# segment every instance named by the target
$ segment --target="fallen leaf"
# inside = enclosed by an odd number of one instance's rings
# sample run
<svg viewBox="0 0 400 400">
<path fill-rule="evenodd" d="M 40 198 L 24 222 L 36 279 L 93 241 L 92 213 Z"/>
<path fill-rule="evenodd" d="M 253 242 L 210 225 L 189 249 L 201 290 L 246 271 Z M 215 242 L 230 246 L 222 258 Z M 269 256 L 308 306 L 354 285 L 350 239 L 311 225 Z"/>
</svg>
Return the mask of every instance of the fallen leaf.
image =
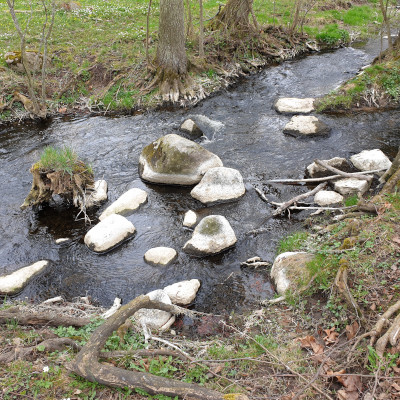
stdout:
<svg viewBox="0 0 400 400">
<path fill-rule="evenodd" d="M 348 400 L 347 394 L 345 390 L 340 390 L 337 392 L 338 398 L 338 400 Z"/>
<path fill-rule="evenodd" d="M 326 345 L 328 345 L 336 343 L 338 339 L 339 333 L 337 332 L 335 332 L 335 327 L 332 327 L 334 328 L 324 330 L 324 331 L 326 335 L 323 339 Z"/>
<path fill-rule="evenodd" d="M 348 340 L 349 340 L 355 337 L 359 329 L 359 325 L 357 321 L 354 321 L 351 325 L 347 325 L 345 329 L 346 329 L 346 335 Z"/>
<path fill-rule="evenodd" d="M 307 337 L 297 339 L 297 341 L 299 341 L 302 348 L 311 348 L 315 354 L 321 354 L 324 352 L 324 348 L 321 344 L 317 343 L 317 342 L 314 336 L 305 336 Z"/>
<path fill-rule="evenodd" d="M 392 388 L 393 388 L 399 392 L 400 392 L 400 385 L 395 382 L 392 384 Z"/>
</svg>

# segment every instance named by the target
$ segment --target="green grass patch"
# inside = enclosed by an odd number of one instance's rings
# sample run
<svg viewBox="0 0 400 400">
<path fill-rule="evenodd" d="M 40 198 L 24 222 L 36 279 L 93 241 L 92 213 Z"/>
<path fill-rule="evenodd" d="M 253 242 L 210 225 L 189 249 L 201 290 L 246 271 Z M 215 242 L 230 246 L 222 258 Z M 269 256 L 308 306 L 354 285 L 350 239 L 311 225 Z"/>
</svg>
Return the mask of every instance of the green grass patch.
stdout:
<svg viewBox="0 0 400 400">
<path fill-rule="evenodd" d="M 278 251 L 277 249 L 278 254 L 286 252 L 296 251 L 301 250 L 302 246 L 307 239 L 308 237 L 308 233 L 304 231 L 302 232 L 296 232 L 286 237 L 280 241 L 278 247 Z"/>
<path fill-rule="evenodd" d="M 357 195 L 353 195 L 351 196 L 346 198 L 344 201 L 345 206 L 348 207 L 357 205 L 358 201 L 359 200 Z"/>
<path fill-rule="evenodd" d="M 331 46 L 345 44 L 349 43 L 350 39 L 349 33 L 346 30 L 339 28 L 338 24 L 332 24 L 324 27 L 322 31 L 321 31 L 316 35 L 316 39 L 320 42 Z"/>
</svg>

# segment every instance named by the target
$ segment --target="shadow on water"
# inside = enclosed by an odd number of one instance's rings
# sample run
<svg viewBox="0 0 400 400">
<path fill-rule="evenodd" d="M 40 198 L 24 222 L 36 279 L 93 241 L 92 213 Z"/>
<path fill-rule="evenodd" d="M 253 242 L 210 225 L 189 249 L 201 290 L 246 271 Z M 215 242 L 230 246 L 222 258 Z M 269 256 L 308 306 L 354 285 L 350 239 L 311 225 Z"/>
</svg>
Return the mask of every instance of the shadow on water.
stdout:
<svg viewBox="0 0 400 400">
<path fill-rule="evenodd" d="M 57 119 L 42 125 L 27 124 L 22 127 L 13 127 L 0 131 L 0 181 L 2 185 L 2 201 L 0 205 L 0 276 L 40 259 L 51 259 L 51 268 L 26 287 L 19 296 L 40 300 L 57 295 L 69 298 L 88 294 L 104 305 L 110 305 L 117 295 L 126 302 L 138 295 L 184 279 L 198 278 L 203 282 L 194 306 L 200 310 L 222 312 L 247 308 L 274 294 L 267 272 L 240 268 L 240 263 L 256 255 L 273 262 L 278 241 L 292 231 L 301 229 L 305 213 L 293 214 L 291 220 L 276 218 L 268 221 L 266 234 L 255 236 L 245 235 L 268 216 L 272 210 L 259 199 L 254 187 L 262 188 L 271 200 L 279 201 L 288 199 L 306 190 L 303 186 L 267 185 L 266 179 L 303 177 L 306 166 L 316 158 L 347 157 L 364 149 L 380 148 L 392 157 L 400 141 L 400 116 L 398 112 L 379 113 L 348 116 L 320 116 L 333 129 L 328 137 L 301 140 L 284 135 L 281 130 L 291 117 L 277 114 L 272 108 L 276 99 L 283 96 L 319 96 L 332 90 L 370 62 L 380 49 L 370 44 L 363 48 L 346 48 L 305 58 L 269 68 L 229 90 L 214 96 L 190 110 L 163 111 L 116 118 L 97 117 L 74 119 Z M 31 179 L 29 169 L 45 145 L 70 145 L 92 165 L 97 177 L 106 179 L 109 185 L 109 201 L 94 217 L 129 188 L 138 187 L 148 191 L 149 202 L 128 218 L 138 230 L 135 238 L 107 254 L 97 255 L 88 250 L 83 243 L 83 236 L 89 228 L 81 221 L 75 222 L 76 211 L 70 213 L 59 207 L 44 207 L 35 213 L 31 210 L 20 211 L 19 206 L 30 189 Z M 243 175 L 247 190 L 246 195 L 237 202 L 207 207 L 190 197 L 190 188 L 153 185 L 141 181 L 138 175 L 138 158 L 143 147 L 163 135 L 178 131 L 181 122 L 191 115 L 205 131 L 207 138 L 200 139 L 205 147 L 219 156 L 227 167 L 237 168 Z M 201 217 L 214 214 L 224 215 L 230 222 L 238 239 L 236 247 L 218 256 L 200 259 L 191 257 L 180 251 L 192 232 L 182 227 L 183 214 L 189 209 L 195 210 Z M 173 246 L 179 253 L 177 261 L 168 267 L 153 267 L 144 262 L 143 255 L 150 247 Z M 65 242 L 57 244 L 55 239 L 70 238 Z"/>
</svg>

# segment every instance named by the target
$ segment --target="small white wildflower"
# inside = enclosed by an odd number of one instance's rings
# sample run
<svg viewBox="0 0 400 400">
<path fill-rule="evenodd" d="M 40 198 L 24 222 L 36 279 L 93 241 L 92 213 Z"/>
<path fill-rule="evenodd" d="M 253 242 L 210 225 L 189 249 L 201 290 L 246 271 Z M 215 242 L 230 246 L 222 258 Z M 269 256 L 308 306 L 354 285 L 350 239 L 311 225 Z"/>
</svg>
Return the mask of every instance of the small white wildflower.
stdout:
<svg viewBox="0 0 400 400">
<path fill-rule="evenodd" d="M 48 366 L 44 366 L 43 368 L 43 372 L 45 372 L 45 373 L 49 371 L 49 367 Z"/>
</svg>

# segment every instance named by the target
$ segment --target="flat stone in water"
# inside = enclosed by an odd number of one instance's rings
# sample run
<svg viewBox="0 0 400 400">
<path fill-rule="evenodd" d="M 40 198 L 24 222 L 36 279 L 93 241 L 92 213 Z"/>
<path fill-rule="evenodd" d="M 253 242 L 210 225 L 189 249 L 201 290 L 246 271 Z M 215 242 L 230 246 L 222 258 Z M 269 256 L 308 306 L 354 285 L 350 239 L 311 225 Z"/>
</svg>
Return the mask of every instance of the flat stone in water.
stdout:
<svg viewBox="0 0 400 400">
<path fill-rule="evenodd" d="M 49 264 L 49 261 L 45 260 L 37 262 L 33 264 L 22 268 L 8 275 L 0 276 L 0 295 L 13 295 L 19 293 L 29 282 L 32 278 L 45 270 Z"/>
<path fill-rule="evenodd" d="M 188 305 L 192 303 L 196 296 L 197 292 L 200 287 L 200 281 L 197 279 L 190 279 L 192 280 L 187 280 L 176 283 L 165 287 L 163 290 L 167 293 L 173 304 L 182 305 Z"/>
<path fill-rule="evenodd" d="M 103 211 L 103 213 L 99 216 L 100 221 L 113 214 L 127 215 L 138 209 L 141 205 L 147 202 L 148 197 L 147 192 L 141 189 L 137 188 L 132 188 L 119 197 L 119 198 Z"/>
<path fill-rule="evenodd" d="M 390 168 L 392 164 L 388 157 L 379 149 L 375 149 L 371 150 L 365 150 L 361 152 L 350 157 L 350 161 L 352 162 L 355 167 L 361 171 L 365 171 L 381 169 L 383 170 L 380 174 L 384 174 L 384 171 Z"/>
<path fill-rule="evenodd" d="M 212 215 L 202 219 L 195 229 L 191 238 L 184 246 L 183 250 L 189 254 L 201 257 L 209 255 L 216 254 L 228 249 L 236 244 L 237 240 L 234 232 L 231 226 L 225 217 L 218 215 Z"/>
<path fill-rule="evenodd" d="M 295 136 L 310 136 L 325 135 L 330 132 L 331 128 L 314 116 L 293 116 L 288 124 L 284 128 L 283 132 Z"/>
<path fill-rule="evenodd" d="M 171 264 L 177 257 L 177 252 L 173 248 L 163 247 L 157 247 L 148 250 L 145 254 L 144 258 L 146 262 L 152 265 L 158 265 L 165 266 Z"/>
<path fill-rule="evenodd" d="M 274 106 L 276 111 L 280 113 L 287 114 L 308 114 L 315 110 L 314 105 L 314 98 L 281 98 L 276 101 Z"/>
<path fill-rule="evenodd" d="M 245 193 L 245 187 L 240 172 L 235 169 L 223 167 L 216 167 L 208 170 L 198 185 L 194 187 L 190 194 L 191 196 L 205 204 L 209 204 L 232 201 L 241 198 Z"/>
<path fill-rule="evenodd" d="M 84 241 L 88 248 L 93 251 L 99 253 L 106 252 L 119 245 L 133 236 L 135 232 L 135 228 L 132 223 L 122 216 L 117 214 L 112 214 L 88 231 L 85 236 Z"/>
<path fill-rule="evenodd" d="M 371 184 L 365 180 L 361 180 L 353 178 L 346 178 L 334 182 L 334 189 L 338 192 L 344 196 L 349 195 L 362 195 L 367 192 Z"/>
</svg>

